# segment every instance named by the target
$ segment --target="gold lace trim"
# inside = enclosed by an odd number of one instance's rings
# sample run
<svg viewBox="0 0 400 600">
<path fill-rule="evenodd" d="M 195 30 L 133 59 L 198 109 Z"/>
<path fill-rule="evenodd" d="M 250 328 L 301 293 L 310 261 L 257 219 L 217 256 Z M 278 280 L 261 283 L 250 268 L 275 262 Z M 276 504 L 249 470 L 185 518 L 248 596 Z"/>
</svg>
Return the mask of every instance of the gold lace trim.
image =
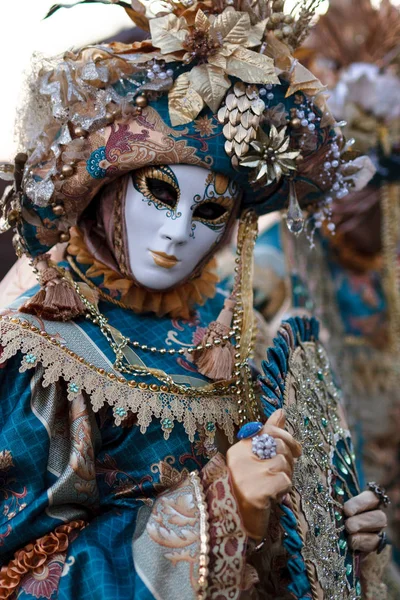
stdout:
<svg viewBox="0 0 400 600">
<path fill-rule="evenodd" d="M 2 316 L 0 320 L 0 343 L 3 348 L 1 364 L 20 351 L 24 354 L 19 369 L 21 373 L 41 363 L 44 369 L 43 385 L 47 387 L 62 378 L 67 384 L 68 400 L 73 400 L 78 393 L 85 392 L 89 397 L 94 413 L 107 403 L 112 408 L 116 425 L 120 425 L 130 411 L 136 415 L 141 433 L 145 433 L 153 417 L 160 420 L 165 440 L 169 437 L 175 422 L 182 422 L 190 441 L 194 442 L 194 437 L 199 428 L 204 428 L 208 436 L 213 439 L 217 425 L 224 431 L 232 444 L 234 439 L 234 430 L 239 421 L 237 407 L 233 399 L 219 394 L 205 398 L 171 393 L 163 386 L 151 385 L 141 390 L 142 384 L 127 380 L 114 370 L 107 371 L 91 364 L 61 344 L 59 340 L 34 326 L 24 319 L 10 318 Z"/>
<path fill-rule="evenodd" d="M 290 354 L 289 370 L 285 383 L 285 406 L 289 430 L 302 445 L 303 453 L 296 463 L 293 480 L 292 504 L 298 525 L 298 532 L 303 542 L 302 554 L 305 562 L 312 592 L 312 599 L 325 598 L 348 600 L 358 600 L 360 597 L 355 589 L 349 586 L 346 575 L 346 564 L 347 554 L 342 554 L 339 542 L 340 531 L 343 527 L 343 517 L 342 506 L 334 501 L 331 494 L 333 484 L 332 457 L 339 440 L 345 441 L 350 435 L 340 417 L 339 395 L 333 381 L 326 353 L 319 344 L 307 342 Z M 356 475 L 353 456 L 349 452 L 346 457 L 351 463 L 345 462 L 347 473 Z M 354 555 L 351 571 L 355 572 Z M 340 527 L 335 520 L 340 517 Z M 358 482 L 354 479 L 354 483 L 358 490 Z"/>
<path fill-rule="evenodd" d="M 206 300 L 215 295 L 215 287 L 219 277 L 215 274 L 216 262 L 214 257 L 205 265 L 200 274 L 184 283 L 176 289 L 158 292 L 150 291 L 136 285 L 134 281 L 112 269 L 92 256 L 86 247 L 82 233 L 76 226 L 70 229 L 71 240 L 67 250 L 70 256 L 75 256 L 77 261 L 81 264 L 90 266 L 86 273 L 86 282 L 97 289 L 106 300 L 132 310 L 137 313 L 148 312 L 154 312 L 158 317 L 168 315 L 172 318 L 178 318 L 189 319 L 194 305 L 202 306 Z M 98 288 L 89 278 L 103 276 L 105 291 Z M 121 295 L 121 301 L 117 301 L 106 291 L 118 291 Z M 81 276 L 83 275 L 74 261 L 70 260 L 71 267 Z"/>
</svg>

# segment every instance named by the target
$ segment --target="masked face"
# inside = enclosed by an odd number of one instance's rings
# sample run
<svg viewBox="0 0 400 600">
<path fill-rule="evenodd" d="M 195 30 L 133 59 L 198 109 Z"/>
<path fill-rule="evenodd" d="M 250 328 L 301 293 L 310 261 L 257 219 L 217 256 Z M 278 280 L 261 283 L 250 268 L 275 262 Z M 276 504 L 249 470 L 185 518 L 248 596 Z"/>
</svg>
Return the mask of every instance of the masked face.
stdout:
<svg viewBox="0 0 400 600">
<path fill-rule="evenodd" d="M 239 192 L 237 186 L 227 178 L 200 167 L 177 165 L 175 166 L 153 166 L 134 171 L 128 185 L 125 206 L 125 214 L 129 262 L 133 276 L 144 287 L 155 290 L 163 290 L 173 287 L 190 276 L 201 261 L 220 242 L 230 219 L 238 204 Z"/>
</svg>

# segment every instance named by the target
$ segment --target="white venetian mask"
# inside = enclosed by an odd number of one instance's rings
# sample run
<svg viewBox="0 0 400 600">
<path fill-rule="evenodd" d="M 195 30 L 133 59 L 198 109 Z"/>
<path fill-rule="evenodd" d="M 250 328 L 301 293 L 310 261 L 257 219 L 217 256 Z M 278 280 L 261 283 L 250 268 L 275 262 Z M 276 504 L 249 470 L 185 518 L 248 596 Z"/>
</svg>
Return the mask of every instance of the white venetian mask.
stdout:
<svg viewBox="0 0 400 600">
<path fill-rule="evenodd" d="M 150 166 L 133 172 L 127 187 L 125 207 L 125 216 L 129 263 L 133 275 L 140 284 L 149 289 L 156 290 L 165 290 L 175 286 L 189 277 L 201 261 L 221 240 L 232 215 L 236 210 L 239 198 L 239 191 L 236 184 L 223 175 L 216 174 L 204 168 L 184 165 Z"/>
</svg>

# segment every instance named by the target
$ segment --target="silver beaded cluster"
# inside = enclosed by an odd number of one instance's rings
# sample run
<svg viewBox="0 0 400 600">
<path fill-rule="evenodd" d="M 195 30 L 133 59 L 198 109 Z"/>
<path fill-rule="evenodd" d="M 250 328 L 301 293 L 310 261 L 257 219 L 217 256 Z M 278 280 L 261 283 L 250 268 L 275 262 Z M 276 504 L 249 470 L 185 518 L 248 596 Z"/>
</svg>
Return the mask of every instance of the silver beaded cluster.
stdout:
<svg viewBox="0 0 400 600">
<path fill-rule="evenodd" d="M 269 100 L 267 101 L 272 101 L 274 98 L 273 88 L 274 88 L 273 84 L 269 84 L 264 87 L 259 88 L 259 95 L 265 99 Z"/>
<path fill-rule="evenodd" d="M 252 453 L 262 460 L 270 459 L 276 456 L 277 452 L 277 446 L 276 441 L 273 437 L 268 434 L 264 433 L 256 436 L 252 438 Z"/>
<path fill-rule="evenodd" d="M 155 60 L 149 62 L 146 66 L 147 70 L 146 75 L 148 80 L 152 81 L 156 79 L 165 80 L 173 77 L 174 73 L 173 69 L 169 68 L 166 68 L 166 64 L 165 61 L 159 60 L 153 59 Z"/>
</svg>

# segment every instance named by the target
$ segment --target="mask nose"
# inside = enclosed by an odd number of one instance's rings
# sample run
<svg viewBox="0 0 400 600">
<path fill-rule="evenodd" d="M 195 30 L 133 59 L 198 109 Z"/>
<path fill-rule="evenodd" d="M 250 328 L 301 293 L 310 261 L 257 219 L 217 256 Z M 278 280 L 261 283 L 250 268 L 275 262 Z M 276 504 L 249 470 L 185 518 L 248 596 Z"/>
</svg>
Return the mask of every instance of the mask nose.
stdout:
<svg viewBox="0 0 400 600">
<path fill-rule="evenodd" d="M 192 214 L 190 210 L 188 215 L 183 214 L 175 219 L 167 218 L 166 221 L 160 231 L 161 238 L 178 246 L 182 246 L 188 243 L 190 237 L 192 224 Z"/>
</svg>

